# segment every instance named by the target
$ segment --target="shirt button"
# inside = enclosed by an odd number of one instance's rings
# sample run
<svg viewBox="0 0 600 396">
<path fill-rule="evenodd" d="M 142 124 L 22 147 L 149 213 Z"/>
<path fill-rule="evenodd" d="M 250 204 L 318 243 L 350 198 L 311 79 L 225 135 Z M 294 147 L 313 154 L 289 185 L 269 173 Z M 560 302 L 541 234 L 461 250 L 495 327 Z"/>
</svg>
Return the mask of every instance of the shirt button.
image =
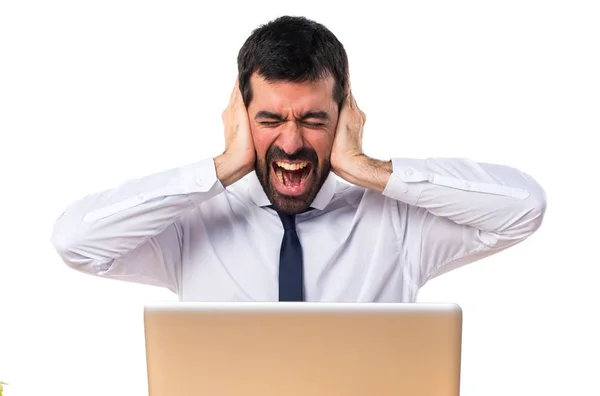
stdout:
<svg viewBox="0 0 600 396">
<path fill-rule="evenodd" d="M 203 182 L 203 179 L 202 178 L 198 178 L 197 177 L 196 182 L 199 186 L 202 186 Z"/>
<path fill-rule="evenodd" d="M 405 172 L 406 175 L 411 176 L 413 175 L 414 171 L 411 169 L 407 169 Z"/>
<path fill-rule="evenodd" d="M 140 195 L 139 195 L 135 198 L 137 198 L 137 200 L 141 202 L 144 201 L 144 196 Z"/>
<path fill-rule="evenodd" d="M 464 184 L 464 185 L 466 189 L 471 189 L 471 184 L 467 182 Z"/>
</svg>

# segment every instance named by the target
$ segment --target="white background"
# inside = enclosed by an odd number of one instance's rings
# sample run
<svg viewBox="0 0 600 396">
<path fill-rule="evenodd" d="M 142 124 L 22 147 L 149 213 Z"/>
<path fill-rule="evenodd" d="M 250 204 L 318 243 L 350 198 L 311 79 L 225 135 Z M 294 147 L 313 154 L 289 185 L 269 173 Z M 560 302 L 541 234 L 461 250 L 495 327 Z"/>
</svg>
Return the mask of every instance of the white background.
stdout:
<svg viewBox="0 0 600 396">
<path fill-rule="evenodd" d="M 211 2 L 204 6 L 198 1 L 5 1 L 0 2 L 0 246 L 0 381 L 10 382 L 4 395 L 147 395 L 141 308 L 148 302 L 175 299 L 168 291 L 81 275 L 63 265 L 49 243 L 53 222 L 70 201 L 126 180 L 219 154 L 223 148 L 221 118 L 236 75 L 236 53 L 253 28 L 281 14 L 305 15 L 329 26 L 344 44 L 350 57 L 353 89 L 359 105 L 368 115 L 364 146 L 368 154 L 377 158 L 446 156 L 509 164 L 532 174 L 546 189 L 549 204 L 545 224 L 535 236 L 515 248 L 434 280 L 423 288 L 419 301 L 453 301 L 464 308 L 463 395 L 599 395 L 598 266 L 598 146 L 591 143 L 600 133 L 600 14 L 592 1 L 477 1 L 365 2 L 332 6 L 326 1 L 274 2 Z"/>
</svg>

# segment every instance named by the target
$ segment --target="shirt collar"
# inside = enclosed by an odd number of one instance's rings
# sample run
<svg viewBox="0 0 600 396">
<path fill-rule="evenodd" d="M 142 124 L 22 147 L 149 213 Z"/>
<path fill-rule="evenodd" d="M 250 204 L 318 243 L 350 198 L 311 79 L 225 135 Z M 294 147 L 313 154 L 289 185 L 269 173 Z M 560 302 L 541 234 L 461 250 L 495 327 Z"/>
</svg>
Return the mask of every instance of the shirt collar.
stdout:
<svg viewBox="0 0 600 396">
<path fill-rule="evenodd" d="M 334 195 L 336 187 L 336 181 L 334 173 L 330 172 L 326 180 L 317 194 L 310 207 L 319 210 L 323 210 L 330 202 Z M 272 205 L 265 192 L 255 172 L 252 172 L 249 176 L 249 189 L 251 197 L 255 204 L 261 207 Z"/>
</svg>

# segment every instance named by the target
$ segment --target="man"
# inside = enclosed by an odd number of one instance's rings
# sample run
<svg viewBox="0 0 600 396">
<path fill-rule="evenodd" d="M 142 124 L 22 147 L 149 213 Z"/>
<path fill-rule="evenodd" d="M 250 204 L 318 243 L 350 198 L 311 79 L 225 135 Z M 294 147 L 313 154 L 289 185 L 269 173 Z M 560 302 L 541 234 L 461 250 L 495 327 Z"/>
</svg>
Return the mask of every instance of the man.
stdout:
<svg viewBox="0 0 600 396">
<path fill-rule="evenodd" d="M 92 275 L 165 287 L 187 301 L 308 301 L 415 302 L 419 288 L 435 276 L 496 253 L 525 240 L 541 226 L 546 204 L 544 190 L 528 175 L 506 166 L 475 163 L 465 159 L 394 159 L 387 161 L 370 158 L 362 149 L 362 132 L 366 117 L 358 107 L 350 89 L 347 57 L 342 45 L 331 32 L 319 23 L 298 17 L 281 17 L 256 29 L 241 48 L 238 58 L 239 74 L 223 118 L 227 149 L 216 157 L 127 182 L 115 188 L 86 197 L 72 204 L 56 222 L 52 242 L 66 265 Z"/>
</svg>

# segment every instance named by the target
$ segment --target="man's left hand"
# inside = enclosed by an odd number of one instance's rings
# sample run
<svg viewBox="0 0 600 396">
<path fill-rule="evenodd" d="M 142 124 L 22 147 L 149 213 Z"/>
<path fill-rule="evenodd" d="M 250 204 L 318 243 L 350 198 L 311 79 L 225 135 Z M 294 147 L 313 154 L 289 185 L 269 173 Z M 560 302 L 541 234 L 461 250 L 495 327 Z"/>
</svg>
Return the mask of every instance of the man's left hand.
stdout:
<svg viewBox="0 0 600 396">
<path fill-rule="evenodd" d="M 373 159 L 364 154 L 362 148 L 363 130 L 366 119 L 365 113 L 359 109 L 351 90 L 349 90 L 342 107 L 338 121 L 330 159 L 332 170 L 337 175 L 350 183 L 366 188 L 380 191 L 384 190 L 392 170 L 391 161 L 386 162 Z"/>
<path fill-rule="evenodd" d="M 349 90 L 344 102 L 339 116 L 330 158 L 333 171 L 339 176 L 343 178 L 344 169 L 348 170 L 358 160 L 364 155 L 362 149 L 363 128 L 366 121 L 366 114 L 358 108 L 355 99 L 350 90 Z"/>
</svg>

